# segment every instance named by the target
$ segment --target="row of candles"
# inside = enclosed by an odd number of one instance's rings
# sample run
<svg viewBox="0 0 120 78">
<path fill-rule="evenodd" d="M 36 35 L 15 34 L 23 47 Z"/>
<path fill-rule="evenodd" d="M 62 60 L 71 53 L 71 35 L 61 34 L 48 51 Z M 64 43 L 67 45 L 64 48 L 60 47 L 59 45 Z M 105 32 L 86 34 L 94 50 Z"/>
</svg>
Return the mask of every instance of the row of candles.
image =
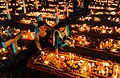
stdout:
<svg viewBox="0 0 120 78">
<path fill-rule="evenodd" d="M 65 3 L 67 1 L 65 0 L 61 0 L 65 2 L 58 2 L 61 3 Z M 47 0 L 53 2 L 56 0 Z"/>
<path fill-rule="evenodd" d="M 93 60 L 85 58 L 84 58 L 81 56 L 77 55 L 73 53 L 59 53 L 59 54 L 44 52 L 42 50 L 41 55 L 41 57 L 38 57 L 36 61 L 39 62 L 41 63 L 39 64 L 43 64 L 51 67 L 52 65 L 52 68 L 55 67 L 59 70 L 61 69 L 64 70 L 64 69 L 68 69 L 68 71 L 66 71 L 66 73 L 70 73 L 75 74 L 81 76 L 81 74 L 83 74 L 88 77 L 92 75 L 93 77 L 93 74 L 97 76 L 109 77 L 116 78 L 120 77 L 119 75 L 120 71 L 119 72 L 120 67 L 119 64 L 113 63 L 109 61 L 97 60 Z M 38 61 L 41 60 L 43 61 Z M 54 67 L 53 65 L 54 63 Z"/>
<path fill-rule="evenodd" d="M 112 15 L 118 15 L 118 12 L 113 11 L 109 12 L 101 12 L 97 11 L 99 12 L 94 12 L 93 10 L 89 11 L 92 13 L 90 14 L 99 15 L 103 14 Z"/>
<path fill-rule="evenodd" d="M 118 50 L 120 47 L 120 40 L 116 40 L 112 39 L 109 38 L 105 40 L 105 39 L 102 40 L 98 39 L 94 41 L 94 38 L 90 37 L 92 38 L 87 37 L 84 35 L 80 35 L 78 36 L 74 36 L 75 42 L 75 46 L 87 46 L 88 48 L 92 46 L 90 45 L 95 45 L 95 47 L 93 48 L 100 50 L 105 50 L 109 49 L 110 52 L 117 52 L 115 53 L 120 52 Z"/>
<path fill-rule="evenodd" d="M 44 18 L 52 18 L 56 19 L 56 16 L 54 14 L 45 12 L 31 12 L 26 15 L 31 16 L 36 16 L 36 17 L 40 15 Z M 64 15 L 60 14 L 58 15 L 59 19 L 64 19 L 66 17 Z"/>
<path fill-rule="evenodd" d="M 32 32 L 29 30 L 27 31 L 21 31 L 22 35 L 22 39 L 33 40 L 34 40 L 35 36 L 34 37 L 34 32 Z"/>
<path fill-rule="evenodd" d="M 84 21 L 88 20 L 88 21 L 92 20 L 96 21 L 100 21 L 101 19 L 97 17 L 92 17 L 89 16 L 85 17 L 80 17 L 79 20 Z"/>
<path fill-rule="evenodd" d="M 35 18 L 27 19 L 24 18 L 20 20 L 20 23 L 28 24 L 33 23 L 35 25 L 36 20 L 37 21 Z M 49 20 L 45 19 L 46 23 L 51 26 L 54 26 L 56 24 L 55 20 L 51 21 L 53 20 Z"/>
<path fill-rule="evenodd" d="M 26 24 L 35 23 L 37 21 L 36 18 L 32 18 L 26 19 L 28 18 L 24 18 L 22 19 L 18 22 Z"/>
<path fill-rule="evenodd" d="M 113 1 L 109 2 L 106 4 L 106 2 L 95 2 L 95 6 L 96 4 L 99 5 L 97 4 L 104 6 L 104 5 L 111 6 L 118 6 L 118 2 L 114 1 L 116 2 L 111 2 Z"/>
<path fill-rule="evenodd" d="M 45 8 L 47 9 L 43 8 L 42 9 L 41 11 L 44 11 L 55 12 L 55 9 L 51 8 Z M 58 12 L 63 12 L 65 11 L 61 9 L 57 9 L 60 11 Z M 73 10 L 72 9 L 68 9 L 69 12 L 73 12 Z M 65 5 L 64 4 L 64 6 L 65 6 Z"/>
<path fill-rule="evenodd" d="M 80 46 L 89 46 L 91 42 L 88 41 L 86 37 L 87 36 L 81 35 L 82 36 L 74 37 L 75 41 L 75 43 L 76 47 L 77 45 Z"/>
<path fill-rule="evenodd" d="M 89 21 L 93 19 L 94 21 L 98 21 L 102 20 L 98 17 L 92 17 L 88 16 L 86 17 L 80 17 L 79 19 L 80 21 L 84 21 L 88 20 Z M 120 18 L 116 17 L 116 18 L 109 17 L 108 20 L 115 21 L 116 22 L 120 22 Z"/>
<path fill-rule="evenodd" d="M 52 27 L 53 27 L 57 24 L 56 23 L 55 21 L 47 20 L 46 19 L 46 23 Z"/>
<path fill-rule="evenodd" d="M 114 6 L 116 2 L 117 4 L 118 2 L 118 0 L 114 1 L 116 0 L 95 0 L 97 4 L 98 1 L 101 5 L 102 4 L 106 3 L 111 4 L 111 2 Z"/>
<path fill-rule="evenodd" d="M 4 48 L 0 48 L 0 56 L 5 54 L 9 53 L 9 49 Z M 23 47 L 18 47 L 18 50 L 26 50 L 27 49 L 26 46 L 21 46 Z"/>
<path fill-rule="evenodd" d="M 71 24 L 72 29 L 73 28 L 76 28 L 77 26 L 77 29 L 81 32 L 87 32 L 85 31 L 89 32 L 93 32 L 93 31 L 97 33 L 98 34 L 120 34 L 120 28 L 117 26 L 112 27 L 104 26 L 105 25 L 101 26 L 93 26 L 85 24 Z"/>
<path fill-rule="evenodd" d="M 70 8 L 73 8 L 72 4 L 69 4 L 69 12 L 72 12 Z M 57 5 L 49 4 L 50 7 L 55 7 Z M 66 2 L 65 4 L 62 4 L 59 6 L 64 7 L 65 7 Z M 49 10 L 49 11 L 54 12 L 54 9 L 53 11 Z M 59 11 L 62 12 L 64 11 Z M 59 8 L 59 10 L 60 10 L 60 9 Z"/>
<path fill-rule="evenodd" d="M 109 17 L 108 20 L 114 21 L 120 23 L 120 18 L 119 17 L 115 18 Z"/>
<path fill-rule="evenodd" d="M 118 40 L 108 39 L 110 40 L 103 41 L 105 42 L 101 41 L 100 45 L 100 49 L 110 49 L 111 52 L 117 52 L 115 53 L 119 52 L 116 50 L 120 48 L 120 41 Z"/>
<path fill-rule="evenodd" d="M 5 31 L 11 29 L 9 25 L 7 28 L 1 27 L 2 32 L 3 34 L 7 34 L 9 33 Z M 13 29 L 14 35 L 17 35 L 20 31 L 20 29 L 13 28 L 15 29 Z"/>
<path fill-rule="evenodd" d="M 22 39 L 34 40 L 34 32 L 32 32 L 29 30 L 26 31 L 24 30 L 21 31 L 20 29 L 13 28 L 15 29 L 12 31 L 14 31 L 14 35 L 16 35 L 21 32 L 22 36 Z M 9 26 L 5 29 L 4 27 L 0 28 L 4 31 L 1 32 L 4 34 L 8 34 L 6 31 L 6 29 L 9 30 L 11 28 Z"/>
<path fill-rule="evenodd" d="M 89 6 L 89 9 L 105 9 L 111 11 L 118 9 L 116 8 L 109 7 L 105 8 L 107 7 L 103 7 L 92 5 L 94 6 Z"/>
<path fill-rule="evenodd" d="M 47 9 L 43 8 L 42 7 L 41 11 L 46 11 L 55 12 L 55 9 L 53 8 L 45 8 Z"/>
<path fill-rule="evenodd" d="M 0 48 L 0 60 L 5 60 L 9 58 L 6 56 L 6 54 L 9 55 L 7 54 L 11 55 L 13 53 L 10 53 L 10 48 Z M 22 47 L 18 47 L 18 51 L 25 50 L 27 50 L 26 46 L 20 46 Z"/>
</svg>

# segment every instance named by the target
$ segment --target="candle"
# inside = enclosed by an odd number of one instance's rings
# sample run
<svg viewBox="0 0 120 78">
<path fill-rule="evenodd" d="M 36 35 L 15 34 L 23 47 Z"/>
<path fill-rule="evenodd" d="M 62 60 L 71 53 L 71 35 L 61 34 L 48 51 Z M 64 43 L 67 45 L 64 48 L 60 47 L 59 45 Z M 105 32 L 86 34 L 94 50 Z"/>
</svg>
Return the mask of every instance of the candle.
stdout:
<svg viewBox="0 0 120 78">
<path fill-rule="evenodd" d="M 83 68 L 85 75 L 86 73 L 86 67 Z"/>
<path fill-rule="evenodd" d="M 51 53 L 50 52 L 50 56 L 53 56 L 55 54 Z"/>
<path fill-rule="evenodd" d="M 106 73 L 108 73 L 108 69 L 109 70 L 107 66 L 106 68 Z"/>
<path fill-rule="evenodd" d="M 4 34 L 6 31 L 3 31 Z"/>
<path fill-rule="evenodd" d="M 27 31 L 30 32 L 30 30 Z"/>
<path fill-rule="evenodd" d="M 59 59 L 58 53 L 56 56 L 57 59 Z"/>
<path fill-rule="evenodd" d="M 82 65 L 80 61 L 79 60 L 78 64 L 80 67 Z"/>
<path fill-rule="evenodd" d="M 74 59 L 74 55 L 72 53 L 72 59 Z"/>
<path fill-rule="evenodd" d="M 45 55 L 44 50 L 43 52 L 42 50 L 41 55 Z"/>
<path fill-rule="evenodd" d="M 1 58 L 4 60 L 8 58 L 6 57 Z"/>
<path fill-rule="evenodd" d="M 60 56 L 64 62 L 65 59 L 65 56 Z"/>
<path fill-rule="evenodd" d="M 28 35 L 24 36 L 27 38 L 28 38 Z"/>
<path fill-rule="evenodd" d="M 72 60 L 72 63 L 74 63 L 74 60 Z"/>
<path fill-rule="evenodd" d="M 103 76 L 105 73 L 105 72 L 102 68 L 101 71 Z"/>
<path fill-rule="evenodd" d="M 32 39 L 34 39 L 34 36 L 32 36 Z"/>
<path fill-rule="evenodd" d="M 23 34 L 23 38 L 26 38 L 25 34 L 24 36 Z"/>
<path fill-rule="evenodd" d="M 59 65 L 61 61 L 59 59 L 58 63 L 59 61 Z"/>
<path fill-rule="evenodd" d="M 44 64 L 48 65 L 49 63 L 49 61 L 44 61 Z"/>
<path fill-rule="evenodd" d="M 92 67 L 94 67 L 94 63 L 92 63 Z"/>
<path fill-rule="evenodd" d="M 19 50 L 22 48 L 18 47 Z"/>
<path fill-rule="evenodd" d="M 70 61 L 71 59 L 71 53 L 69 53 L 70 55 Z"/>
<path fill-rule="evenodd" d="M 91 64 L 89 63 L 88 62 L 88 67 L 91 68 Z"/>
<path fill-rule="evenodd" d="M 104 29 L 100 32 L 104 34 L 106 33 L 106 30 Z"/>
<path fill-rule="evenodd" d="M 118 65 L 116 65 L 116 78 L 117 78 L 118 74 Z"/>
<path fill-rule="evenodd" d="M 6 49 L 4 48 L 2 48 L 3 53 Z"/>
</svg>

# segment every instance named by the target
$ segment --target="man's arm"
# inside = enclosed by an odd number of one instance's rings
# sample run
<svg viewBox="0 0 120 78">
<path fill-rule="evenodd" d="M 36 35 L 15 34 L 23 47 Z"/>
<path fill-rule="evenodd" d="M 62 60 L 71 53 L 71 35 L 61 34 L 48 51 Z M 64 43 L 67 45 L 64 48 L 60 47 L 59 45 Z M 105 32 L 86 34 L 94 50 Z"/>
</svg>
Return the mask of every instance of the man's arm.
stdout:
<svg viewBox="0 0 120 78">
<path fill-rule="evenodd" d="M 37 47 L 40 51 L 42 50 L 39 40 L 39 35 L 38 32 L 35 38 L 35 42 Z"/>
</svg>

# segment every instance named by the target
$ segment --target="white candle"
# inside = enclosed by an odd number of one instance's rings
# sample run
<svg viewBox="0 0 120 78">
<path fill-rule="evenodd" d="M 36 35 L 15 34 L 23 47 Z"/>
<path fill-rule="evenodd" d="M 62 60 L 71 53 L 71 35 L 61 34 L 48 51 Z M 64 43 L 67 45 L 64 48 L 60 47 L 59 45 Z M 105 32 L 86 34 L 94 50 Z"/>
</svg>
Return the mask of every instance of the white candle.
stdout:
<svg viewBox="0 0 120 78">
<path fill-rule="evenodd" d="M 30 32 L 30 30 L 27 31 Z"/>
<path fill-rule="evenodd" d="M 107 66 L 106 68 L 106 73 L 108 73 L 108 69 L 109 70 Z"/>
<path fill-rule="evenodd" d="M 19 50 L 22 48 L 18 47 Z"/>
<path fill-rule="evenodd" d="M 59 59 L 59 57 L 60 56 L 56 55 L 56 58 Z"/>
<path fill-rule="evenodd" d="M 47 66 L 49 62 L 48 61 L 44 61 L 44 62 Z"/>
<path fill-rule="evenodd" d="M 8 58 L 6 57 L 1 58 L 4 60 Z"/>
<path fill-rule="evenodd" d="M 32 36 L 32 39 L 34 39 L 34 36 Z"/>
<path fill-rule="evenodd" d="M 84 71 L 86 75 L 86 67 L 84 67 Z"/>
<path fill-rule="evenodd" d="M 28 38 L 28 35 L 26 35 L 26 38 Z"/>
<path fill-rule="evenodd" d="M 65 60 L 65 56 L 60 56 L 63 60 L 64 61 Z"/>
<path fill-rule="evenodd" d="M 74 63 L 74 60 L 72 60 L 72 63 Z"/>
<path fill-rule="evenodd" d="M 92 63 L 92 67 L 94 67 L 94 63 Z"/>
<path fill-rule="evenodd" d="M 118 65 L 116 65 L 116 78 L 117 78 L 118 72 Z"/>
<path fill-rule="evenodd" d="M 72 59 L 74 59 L 74 55 L 72 53 Z"/>
<path fill-rule="evenodd" d="M 70 55 L 70 61 L 71 59 L 71 53 L 69 53 Z"/>
<path fill-rule="evenodd" d="M 43 50 L 41 53 L 43 56 L 45 54 Z"/>
<path fill-rule="evenodd" d="M 0 54 L 2 51 L 3 50 L 0 50 Z"/>
</svg>

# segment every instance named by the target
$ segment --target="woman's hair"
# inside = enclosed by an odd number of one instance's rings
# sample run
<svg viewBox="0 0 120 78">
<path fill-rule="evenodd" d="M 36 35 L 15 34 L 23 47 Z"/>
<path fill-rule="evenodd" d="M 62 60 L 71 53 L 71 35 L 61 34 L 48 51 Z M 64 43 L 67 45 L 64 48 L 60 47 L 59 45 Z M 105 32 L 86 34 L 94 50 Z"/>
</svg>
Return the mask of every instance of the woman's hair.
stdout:
<svg viewBox="0 0 120 78">
<path fill-rule="evenodd" d="M 46 25 L 45 24 L 45 22 L 43 21 L 39 21 L 37 22 L 38 26 L 38 27 Z"/>
<path fill-rule="evenodd" d="M 57 28 L 59 29 L 61 27 L 65 27 L 66 26 L 64 22 L 60 21 L 62 22 L 58 22 L 58 24 Z"/>
</svg>

